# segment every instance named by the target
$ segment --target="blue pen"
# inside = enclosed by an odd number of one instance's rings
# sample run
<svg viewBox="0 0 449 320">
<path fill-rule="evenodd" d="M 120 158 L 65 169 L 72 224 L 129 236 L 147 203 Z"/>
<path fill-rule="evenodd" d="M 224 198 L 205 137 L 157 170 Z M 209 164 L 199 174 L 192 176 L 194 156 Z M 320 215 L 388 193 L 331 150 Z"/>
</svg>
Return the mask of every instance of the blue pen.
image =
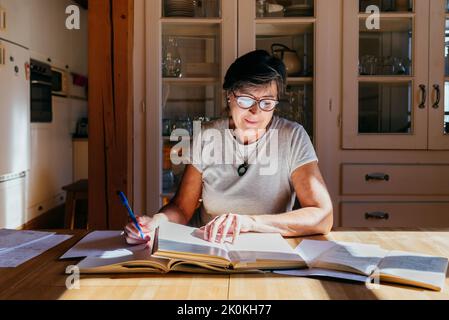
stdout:
<svg viewBox="0 0 449 320">
<path fill-rule="evenodd" d="M 117 193 L 120 198 L 121 201 L 126 208 L 129 216 L 135 225 L 139 232 L 142 239 L 145 239 L 145 237 L 133 212 L 129 205 L 128 200 L 123 192 L 119 191 Z"/>
</svg>

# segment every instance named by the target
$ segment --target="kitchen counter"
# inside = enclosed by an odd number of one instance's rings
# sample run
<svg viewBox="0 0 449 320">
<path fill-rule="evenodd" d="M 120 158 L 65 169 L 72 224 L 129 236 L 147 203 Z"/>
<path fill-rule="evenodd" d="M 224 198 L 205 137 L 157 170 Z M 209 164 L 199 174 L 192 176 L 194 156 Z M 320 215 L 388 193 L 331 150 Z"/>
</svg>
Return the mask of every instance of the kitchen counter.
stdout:
<svg viewBox="0 0 449 320">
<path fill-rule="evenodd" d="M 60 230 L 59 233 L 74 234 L 73 238 L 16 268 L 0 269 L 0 299 L 162 299 L 188 300 L 193 299 L 248 299 L 252 300 L 277 299 L 389 299 L 449 299 L 449 278 L 446 279 L 446 286 L 442 292 L 435 292 L 423 289 L 383 283 L 378 289 L 370 290 L 363 284 L 343 281 L 293 277 L 270 274 L 232 275 L 173 274 L 157 275 L 151 274 L 129 275 L 81 275 L 79 290 L 67 290 L 65 284 L 67 277 L 64 273 L 67 266 L 76 264 L 79 260 L 58 261 L 59 257 L 87 233 L 86 231 L 70 231 Z M 407 230 L 403 229 L 363 229 L 351 230 L 338 228 L 327 236 L 306 237 L 310 239 L 325 239 L 379 244 L 384 248 L 419 252 L 449 257 L 449 229 L 440 230 L 424 229 Z M 290 238 L 289 243 L 295 247 L 303 238 Z"/>
</svg>

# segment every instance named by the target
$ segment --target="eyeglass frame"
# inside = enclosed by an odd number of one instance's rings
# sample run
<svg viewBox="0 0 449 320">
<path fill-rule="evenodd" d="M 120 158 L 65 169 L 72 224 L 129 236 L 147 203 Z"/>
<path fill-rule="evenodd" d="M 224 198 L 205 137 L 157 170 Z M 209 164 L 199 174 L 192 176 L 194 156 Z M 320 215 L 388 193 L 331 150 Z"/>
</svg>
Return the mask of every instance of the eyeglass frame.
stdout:
<svg viewBox="0 0 449 320">
<path fill-rule="evenodd" d="M 244 110 L 248 110 L 252 108 L 256 102 L 259 109 L 265 112 L 270 112 L 272 111 L 279 105 L 280 101 L 275 99 L 267 99 L 265 98 L 259 99 L 249 94 L 241 96 L 236 95 L 234 91 L 231 91 L 233 95 L 236 100 L 238 107 Z M 246 108 L 241 106 L 238 101 L 239 98 L 248 98 L 253 100 L 254 102 L 250 107 Z M 263 101 L 270 101 L 275 102 L 274 108 L 267 110 L 260 107 L 260 102 L 262 102 Z"/>
</svg>

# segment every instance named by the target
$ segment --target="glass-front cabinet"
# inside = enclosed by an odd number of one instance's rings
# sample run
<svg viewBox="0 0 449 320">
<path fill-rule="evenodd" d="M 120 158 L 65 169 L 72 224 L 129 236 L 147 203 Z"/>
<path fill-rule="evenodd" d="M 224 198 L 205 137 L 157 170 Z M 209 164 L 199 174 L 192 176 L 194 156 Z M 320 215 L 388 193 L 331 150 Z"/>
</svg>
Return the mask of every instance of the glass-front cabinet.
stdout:
<svg viewBox="0 0 449 320">
<path fill-rule="evenodd" d="M 173 196 L 182 177 L 184 166 L 173 164 L 169 157 L 173 153 L 180 153 L 174 147 L 182 139 L 191 139 L 194 121 L 206 121 L 225 116 L 225 101 L 222 89 L 223 80 L 226 70 L 237 57 L 255 49 L 263 49 L 282 59 L 287 66 L 288 78 L 288 86 L 282 95 L 280 104 L 276 111 L 277 115 L 301 123 L 314 141 L 316 41 L 317 2 L 325 3 L 321 0 L 160 0 L 146 2 L 147 38 L 147 109 L 152 111 L 147 116 L 147 132 L 149 159 L 155 159 L 151 152 L 157 149 L 160 156 L 155 164 L 150 161 L 147 167 L 147 201 L 164 204 Z M 173 131 L 181 128 L 185 135 L 174 140 Z M 154 198 L 154 194 L 159 194 L 159 199 Z"/>
<path fill-rule="evenodd" d="M 447 128 L 448 109 L 444 92 L 449 86 L 448 78 L 449 74 L 445 62 L 448 56 L 446 40 L 449 23 L 447 19 L 447 1 L 437 0 L 344 0 L 343 7 L 343 149 L 412 149 L 416 150 L 439 149 L 448 149 Z"/>
<path fill-rule="evenodd" d="M 174 195 L 182 176 L 185 165 L 181 164 L 177 165 L 171 161 L 171 153 L 175 152 L 180 156 L 188 156 L 173 148 L 183 139 L 191 140 L 195 121 L 208 121 L 223 116 L 224 102 L 222 91 L 222 83 L 225 71 L 236 57 L 237 0 L 159 0 L 146 2 L 146 15 L 149 19 L 147 25 L 147 60 L 149 64 L 147 69 L 148 88 L 147 102 L 151 111 L 147 119 L 148 145 L 151 155 L 150 159 L 157 159 L 157 163 L 150 163 L 147 168 L 147 181 L 151 181 L 149 194 L 157 194 L 160 198 L 148 197 L 149 201 L 164 204 Z M 154 157 L 154 150 L 158 150 L 159 157 Z"/>
<path fill-rule="evenodd" d="M 429 110 L 429 149 L 440 150 L 449 150 L 449 1 L 445 0 L 430 0 L 430 19 L 429 23 L 430 29 L 430 44 L 429 83 L 435 92 L 435 99 L 431 102 Z"/>
<path fill-rule="evenodd" d="M 299 123 L 305 128 L 314 142 L 314 110 L 315 38 L 315 29 L 317 6 L 314 0 L 239 0 L 239 56 L 254 49 L 263 49 L 282 59 L 286 65 L 288 77 L 286 92 L 282 95 L 280 104 L 276 111 L 277 115 Z"/>
</svg>

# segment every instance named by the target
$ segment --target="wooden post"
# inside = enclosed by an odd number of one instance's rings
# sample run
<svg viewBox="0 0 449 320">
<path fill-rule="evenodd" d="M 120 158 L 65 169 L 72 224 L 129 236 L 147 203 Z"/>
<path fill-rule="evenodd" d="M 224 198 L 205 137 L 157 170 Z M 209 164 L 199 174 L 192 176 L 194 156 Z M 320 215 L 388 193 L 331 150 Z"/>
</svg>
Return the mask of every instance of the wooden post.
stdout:
<svg viewBox="0 0 449 320">
<path fill-rule="evenodd" d="M 89 151 L 89 211 L 88 220 L 90 229 L 122 229 L 127 220 L 126 210 L 120 202 L 116 194 L 118 190 L 125 192 L 132 204 L 133 197 L 133 138 L 133 102 L 132 98 L 133 86 L 132 64 L 134 0 L 96 0 L 89 2 Z"/>
</svg>

